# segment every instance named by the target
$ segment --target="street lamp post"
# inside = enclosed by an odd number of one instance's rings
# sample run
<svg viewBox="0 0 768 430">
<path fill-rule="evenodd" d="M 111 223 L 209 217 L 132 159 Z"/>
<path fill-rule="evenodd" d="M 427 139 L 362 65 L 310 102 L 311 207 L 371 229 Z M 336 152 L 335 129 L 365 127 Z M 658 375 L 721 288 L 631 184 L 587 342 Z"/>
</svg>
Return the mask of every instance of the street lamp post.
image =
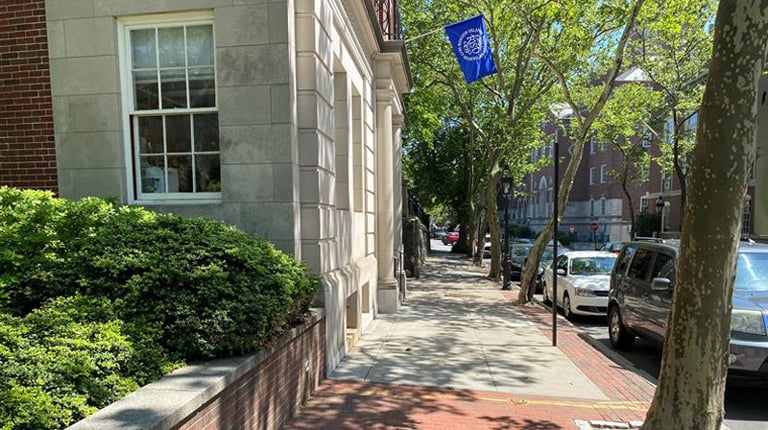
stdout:
<svg viewBox="0 0 768 430">
<path fill-rule="evenodd" d="M 656 211 L 660 216 L 660 236 L 663 235 L 665 226 L 665 215 L 666 209 L 670 207 L 670 203 L 664 200 L 662 196 L 659 196 L 656 201 L 655 205 Z"/>
<path fill-rule="evenodd" d="M 503 229 L 504 245 L 502 263 L 502 290 L 511 290 L 510 277 L 510 270 L 509 239 L 508 229 L 509 217 L 509 202 L 511 198 L 513 182 L 509 168 L 509 166 L 505 164 L 500 181 L 504 205 L 504 225 Z"/>
</svg>

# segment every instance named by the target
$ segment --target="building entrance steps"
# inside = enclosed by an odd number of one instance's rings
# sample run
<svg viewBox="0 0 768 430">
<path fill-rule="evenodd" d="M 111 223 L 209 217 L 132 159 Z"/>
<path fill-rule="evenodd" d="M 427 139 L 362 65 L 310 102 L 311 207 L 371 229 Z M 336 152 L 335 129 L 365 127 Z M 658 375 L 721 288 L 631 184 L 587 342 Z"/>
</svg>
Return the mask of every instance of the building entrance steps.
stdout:
<svg viewBox="0 0 768 430">
<path fill-rule="evenodd" d="M 641 376 L 607 358 L 582 339 L 575 328 L 562 319 L 558 331 L 558 347 L 551 345 L 551 313 L 539 306 L 516 307 L 517 290 L 501 292 L 500 283 L 486 278 L 487 268 L 478 268 L 461 256 L 436 253 L 428 258 L 420 279 L 409 280 L 408 300 L 397 314 L 380 315 L 359 340 L 288 429 L 422 428 L 426 429 L 493 428 L 579 429 L 578 423 L 593 420 L 627 423 L 643 420 L 655 387 Z"/>
</svg>

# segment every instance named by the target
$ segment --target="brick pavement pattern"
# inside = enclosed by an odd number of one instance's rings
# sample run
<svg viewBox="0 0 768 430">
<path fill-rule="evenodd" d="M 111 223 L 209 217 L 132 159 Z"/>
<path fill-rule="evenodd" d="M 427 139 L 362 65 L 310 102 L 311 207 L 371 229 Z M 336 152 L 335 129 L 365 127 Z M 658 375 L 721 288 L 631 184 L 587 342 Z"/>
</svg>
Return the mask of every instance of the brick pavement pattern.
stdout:
<svg viewBox="0 0 768 430">
<path fill-rule="evenodd" d="M 551 395 L 534 395 L 440 387 L 400 385 L 347 380 L 329 379 L 324 382 L 299 415 L 286 426 L 286 430 L 323 429 L 499 429 L 549 430 L 562 429 L 578 429 L 575 420 L 598 420 L 618 422 L 642 421 L 653 397 L 654 386 L 640 375 L 605 356 L 580 337 L 580 332 L 561 317 L 558 324 L 558 348 L 604 393 L 607 400 L 561 397 L 557 386 L 551 386 Z M 437 254 L 428 259 L 422 279 L 429 279 L 430 266 L 459 267 L 458 278 L 470 273 L 486 272 L 455 256 Z M 551 313 L 537 304 L 518 308 L 523 316 L 551 340 Z M 517 291 L 513 290 L 499 295 L 500 300 L 506 300 L 510 306 L 516 306 Z M 410 280 L 409 288 L 419 288 L 419 282 Z M 429 288 L 435 288 L 433 281 Z"/>
</svg>

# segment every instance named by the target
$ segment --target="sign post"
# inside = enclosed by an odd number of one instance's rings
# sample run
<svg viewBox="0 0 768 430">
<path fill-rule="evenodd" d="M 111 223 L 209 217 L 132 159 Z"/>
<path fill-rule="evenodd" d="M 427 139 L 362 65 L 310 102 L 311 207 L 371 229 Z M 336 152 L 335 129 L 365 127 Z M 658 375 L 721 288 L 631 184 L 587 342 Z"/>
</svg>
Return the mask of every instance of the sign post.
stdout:
<svg viewBox="0 0 768 430">
<path fill-rule="evenodd" d="M 596 233 L 599 227 L 599 224 L 595 221 L 593 221 L 590 225 L 589 227 L 593 235 L 594 248 L 597 250 Z"/>
</svg>

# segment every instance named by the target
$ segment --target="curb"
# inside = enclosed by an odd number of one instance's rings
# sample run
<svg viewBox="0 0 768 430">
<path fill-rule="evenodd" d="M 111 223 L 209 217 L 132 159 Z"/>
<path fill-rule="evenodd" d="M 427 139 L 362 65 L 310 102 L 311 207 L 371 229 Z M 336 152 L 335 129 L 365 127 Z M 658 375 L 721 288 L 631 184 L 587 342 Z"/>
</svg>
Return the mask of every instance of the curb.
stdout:
<svg viewBox="0 0 768 430">
<path fill-rule="evenodd" d="M 637 367 L 631 362 L 619 353 L 608 347 L 586 333 L 579 331 L 578 337 L 586 342 L 595 349 L 608 358 L 624 368 L 632 371 L 645 379 L 655 387 L 658 385 L 658 380 L 647 372 Z M 642 422 L 635 421 L 627 423 L 596 421 L 590 421 L 576 420 L 575 423 L 580 430 L 615 429 L 635 429 L 642 427 Z M 531 300 L 551 312 L 553 307 L 547 305 L 535 297 Z M 723 422 L 719 430 L 730 430 L 730 428 Z M 573 328 L 578 330 L 576 326 L 566 319 L 565 322 Z"/>
</svg>

